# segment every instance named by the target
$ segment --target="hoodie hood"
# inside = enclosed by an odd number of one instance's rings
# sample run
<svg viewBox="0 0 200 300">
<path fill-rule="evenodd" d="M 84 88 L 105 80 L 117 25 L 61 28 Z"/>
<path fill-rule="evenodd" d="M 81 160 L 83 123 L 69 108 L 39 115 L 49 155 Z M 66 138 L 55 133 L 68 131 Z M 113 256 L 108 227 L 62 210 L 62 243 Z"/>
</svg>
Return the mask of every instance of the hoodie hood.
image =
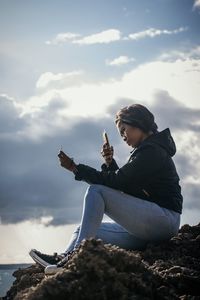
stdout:
<svg viewBox="0 0 200 300">
<path fill-rule="evenodd" d="M 164 130 L 151 135 L 144 140 L 139 146 L 140 147 L 146 144 L 146 143 L 151 144 L 156 144 L 165 149 L 168 154 L 172 157 L 176 152 L 176 146 L 174 141 L 171 135 L 170 129 L 168 128 L 164 129 Z"/>
</svg>

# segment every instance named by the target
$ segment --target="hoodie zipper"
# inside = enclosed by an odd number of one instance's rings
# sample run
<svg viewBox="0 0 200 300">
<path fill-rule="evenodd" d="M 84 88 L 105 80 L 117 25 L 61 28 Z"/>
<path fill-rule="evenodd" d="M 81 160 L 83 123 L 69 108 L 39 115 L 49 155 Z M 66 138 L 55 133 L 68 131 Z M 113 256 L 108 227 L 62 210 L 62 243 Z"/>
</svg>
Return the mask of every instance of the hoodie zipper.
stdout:
<svg viewBox="0 0 200 300">
<path fill-rule="evenodd" d="M 150 197 L 149 193 L 145 190 L 143 189 L 142 191 L 149 197 Z"/>
</svg>

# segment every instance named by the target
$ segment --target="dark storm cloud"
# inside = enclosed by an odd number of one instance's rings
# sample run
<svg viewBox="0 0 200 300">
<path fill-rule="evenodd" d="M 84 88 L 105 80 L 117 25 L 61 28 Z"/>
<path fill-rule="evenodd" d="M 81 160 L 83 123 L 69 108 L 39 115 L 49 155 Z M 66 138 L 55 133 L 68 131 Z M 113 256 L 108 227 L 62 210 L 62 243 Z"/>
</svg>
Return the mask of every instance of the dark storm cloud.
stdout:
<svg viewBox="0 0 200 300">
<path fill-rule="evenodd" d="M 181 131 L 186 130 L 190 130 L 198 133 L 200 130 L 200 125 L 198 124 L 200 117 L 200 109 L 196 109 L 185 106 L 183 104 L 172 97 L 171 97 L 167 91 L 159 91 L 155 96 L 156 101 L 155 101 L 151 107 L 152 112 L 156 115 L 156 122 L 163 127 L 170 127 L 174 130 L 178 130 Z"/>
<path fill-rule="evenodd" d="M 23 129 L 26 124 L 26 120 L 22 118 L 19 118 L 19 114 L 21 113 L 21 110 L 15 106 L 12 100 L 10 99 L 5 95 L 0 95 L 0 134 L 5 133 L 3 134 L 15 132 L 18 130 Z"/>
<path fill-rule="evenodd" d="M 56 225 L 79 222 L 81 217 L 84 194 L 88 185 L 83 182 L 75 181 L 73 173 L 69 172 L 60 166 L 57 155 L 61 144 L 67 154 L 74 158 L 75 162 L 87 164 L 100 170 L 100 167 L 103 162 L 100 153 L 102 142 L 102 132 L 105 127 L 107 129 L 114 145 L 119 138 L 114 122 L 111 118 L 103 119 L 82 119 L 80 118 L 69 131 L 68 128 L 68 120 L 63 128 L 54 128 L 56 134 L 44 137 L 38 141 L 32 140 L 28 138 L 18 139 L 5 138 L 1 140 L 0 155 L 0 162 L 1 166 L 0 173 L 0 203 L 1 219 L 3 223 L 13 223 L 49 215 L 53 216 L 52 225 Z M 62 109 L 62 101 L 57 104 L 56 100 L 36 116 L 45 122 L 49 116 L 52 124 L 57 110 Z M 17 114 L 10 114 L 11 108 L 9 110 L 9 122 L 12 121 L 12 115 L 17 121 Z M 4 124 L 5 131 L 8 127 Z M 27 117 L 24 117 L 24 125 Z M 7 117 L 4 122 L 7 123 Z"/>
<path fill-rule="evenodd" d="M 184 200 L 184 207 L 190 209 L 195 209 L 199 210 L 200 208 L 200 203 L 199 199 L 200 195 L 200 190 L 199 183 L 185 183 L 183 188 Z"/>
<path fill-rule="evenodd" d="M 115 116 L 118 111 L 123 107 L 130 105 L 134 103 L 140 103 L 137 101 L 132 100 L 134 99 L 124 98 L 122 99 L 118 99 L 115 104 L 110 105 L 107 110 L 107 111 L 111 116 Z"/>
<path fill-rule="evenodd" d="M 118 158 L 124 159 L 124 152 L 122 150 L 122 144 L 125 146 L 118 134 L 114 122 L 115 114 L 121 107 L 138 102 L 130 99 L 122 99 L 112 105 L 108 108 L 109 118 L 96 119 L 92 118 L 88 119 L 80 118 L 74 123 L 73 127 L 69 127 L 70 120 L 65 119 L 65 125 L 61 128 L 54 126 L 54 122 L 57 112 L 64 107 L 63 101 L 59 99 L 54 99 L 51 103 L 36 116 L 31 122 L 49 122 L 51 134 L 45 136 L 37 141 L 29 138 L 15 139 L 9 136 L 0 140 L 0 162 L 1 166 L 0 171 L 0 203 L 1 219 L 3 223 L 13 223 L 51 215 L 53 219 L 50 224 L 57 225 L 79 222 L 81 217 L 83 200 L 88 184 L 74 180 L 74 175 L 61 167 L 57 155 L 61 144 L 63 149 L 69 156 L 73 157 L 76 163 L 83 163 L 99 169 L 103 161 L 100 154 L 100 150 L 102 145 L 102 133 L 103 129 L 107 130 L 112 144 L 119 152 Z M 160 92 L 155 103 L 149 109 L 155 114 L 158 125 L 180 131 L 181 135 L 186 128 L 188 128 L 198 134 L 193 126 L 197 120 L 198 110 L 188 108 L 182 105 L 165 93 Z M 18 115 L 19 113 L 12 102 L 7 102 L 5 98 L 1 103 L 2 110 L 1 129 L 4 133 L 9 129 L 14 135 L 14 131 L 20 129 L 25 129 L 28 123 L 30 127 L 30 120 L 26 117 L 19 119 Z M 175 159 L 181 179 L 183 179 L 194 172 L 194 161 L 192 157 L 185 157 L 184 153 L 176 153 Z M 198 185 L 188 184 L 183 186 L 183 192 L 185 199 L 185 207 L 190 208 L 199 208 L 199 197 L 200 193 Z M 16 124 L 12 127 L 9 127 L 9 124 Z M 126 149 L 128 154 L 131 149 Z"/>
<path fill-rule="evenodd" d="M 181 178 L 184 178 L 187 174 L 198 175 L 195 173 L 199 170 L 195 170 L 194 166 L 195 166 L 194 158 L 192 157 L 186 157 L 188 156 L 184 153 L 181 153 L 178 151 L 175 156 L 174 159 L 178 168 L 178 171 Z"/>
</svg>

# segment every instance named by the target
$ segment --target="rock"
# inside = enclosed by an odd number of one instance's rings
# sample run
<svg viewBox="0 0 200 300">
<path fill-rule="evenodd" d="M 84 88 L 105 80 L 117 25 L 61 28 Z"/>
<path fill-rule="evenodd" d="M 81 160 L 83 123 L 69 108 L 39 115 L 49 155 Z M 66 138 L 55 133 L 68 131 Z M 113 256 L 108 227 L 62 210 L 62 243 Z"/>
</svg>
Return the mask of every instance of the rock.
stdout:
<svg viewBox="0 0 200 300">
<path fill-rule="evenodd" d="M 60 300 L 73 299 L 71 300 L 92 299 L 98 300 L 107 299 L 137 300 L 158 299 L 170 299 L 193 300 L 200 299 L 200 260 L 199 256 L 200 250 L 200 223 L 194 227 L 187 224 L 181 227 L 177 236 L 159 244 L 155 244 L 149 243 L 144 250 L 132 251 L 127 251 L 116 246 L 108 244 L 105 245 L 101 240 L 91 239 L 84 240 L 71 258 L 66 264 L 61 272 L 51 276 L 45 276 L 42 268 L 36 264 L 28 268 L 15 271 L 13 275 L 17 278 L 3 300 Z"/>
</svg>

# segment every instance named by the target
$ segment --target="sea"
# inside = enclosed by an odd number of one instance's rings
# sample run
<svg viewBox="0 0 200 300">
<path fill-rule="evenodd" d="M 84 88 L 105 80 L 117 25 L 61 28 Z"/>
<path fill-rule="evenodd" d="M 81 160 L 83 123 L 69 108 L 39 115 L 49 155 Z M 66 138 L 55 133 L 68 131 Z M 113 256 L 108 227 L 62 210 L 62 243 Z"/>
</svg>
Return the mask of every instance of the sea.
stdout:
<svg viewBox="0 0 200 300">
<path fill-rule="evenodd" d="M 15 277 L 12 276 L 13 272 L 18 269 L 21 268 L 26 268 L 30 266 L 32 264 L 0 264 L 0 297 L 4 297 L 12 285 L 12 284 L 15 280 Z"/>
</svg>

